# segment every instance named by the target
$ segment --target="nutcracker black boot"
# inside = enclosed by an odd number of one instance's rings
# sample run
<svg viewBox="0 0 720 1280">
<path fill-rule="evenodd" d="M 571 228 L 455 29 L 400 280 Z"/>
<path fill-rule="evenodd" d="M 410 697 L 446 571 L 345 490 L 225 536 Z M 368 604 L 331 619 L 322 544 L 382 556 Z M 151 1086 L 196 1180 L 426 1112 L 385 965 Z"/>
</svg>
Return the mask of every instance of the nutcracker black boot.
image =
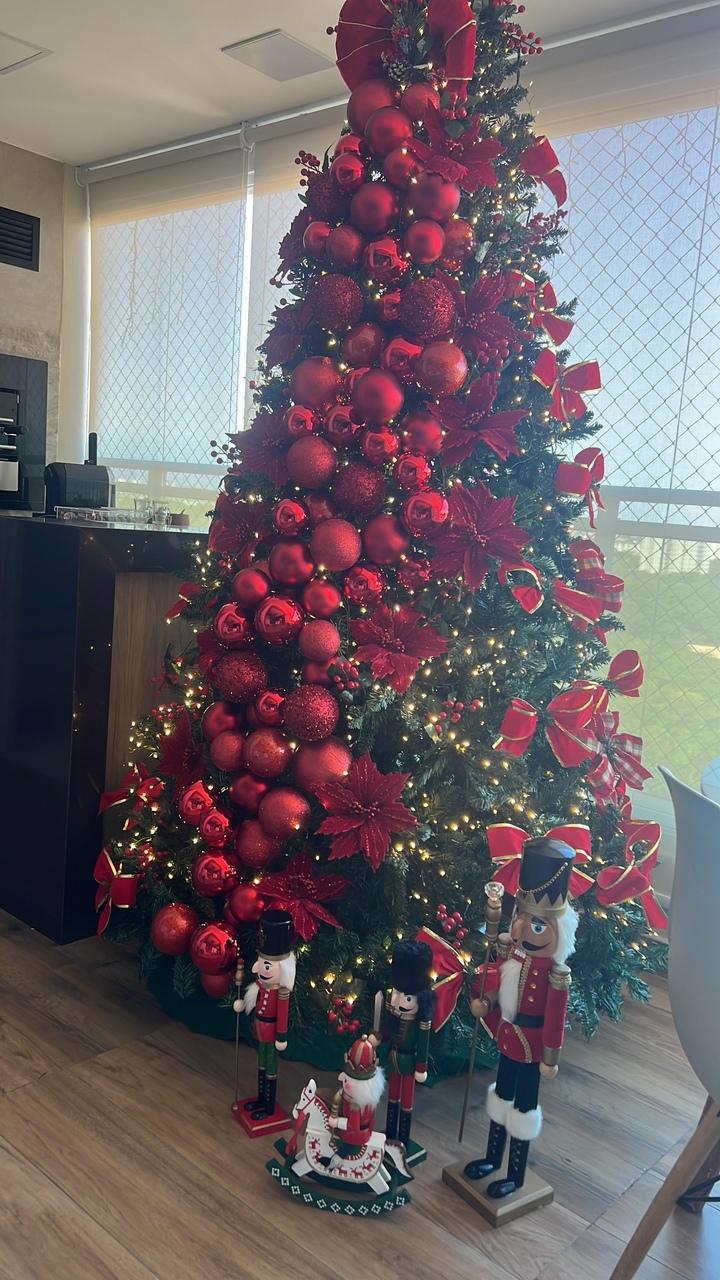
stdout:
<svg viewBox="0 0 720 1280">
<path fill-rule="evenodd" d="M 409 1151 L 411 1125 L 413 1112 L 401 1108 L 399 1121 L 398 1134 L 400 1141 L 405 1147 Z"/>
<path fill-rule="evenodd" d="M 524 1182 L 530 1143 L 526 1140 L 511 1138 L 508 1165 L 507 1178 L 498 1180 L 490 1184 L 487 1189 L 487 1196 L 498 1199 L 504 1198 L 521 1188 Z"/>
<path fill-rule="evenodd" d="M 490 1126 L 486 1154 L 484 1158 L 472 1161 L 465 1166 L 464 1173 L 467 1178 L 474 1180 L 482 1179 L 500 1168 L 504 1154 L 507 1136 L 507 1129 L 495 1121 L 491 1121 Z"/>
<path fill-rule="evenodd" d="M 271 1118 L 274 1114 L 276 1105 L 277 1076 L 271 1076 L 267 1075 L 265 1083 L 264 1104 L 264 1115 Z"/>
<path fill-rule="evenodd" d="M 262 1110 L 264 1103 L 266 1072 L 263 1068 L 258 1070 L 257 1092 L 257 1096 L 244 1102 L 244 1110 L 251 1112 Z"/>
<path fill-rule="evenodd" d="M 386 1137 L 395 1141 L 398 1137 L 398 1126 L 400 1110 L 398 1101 L 390 1100 L 388 1102 L 386 1120 Z"/>
</svg>

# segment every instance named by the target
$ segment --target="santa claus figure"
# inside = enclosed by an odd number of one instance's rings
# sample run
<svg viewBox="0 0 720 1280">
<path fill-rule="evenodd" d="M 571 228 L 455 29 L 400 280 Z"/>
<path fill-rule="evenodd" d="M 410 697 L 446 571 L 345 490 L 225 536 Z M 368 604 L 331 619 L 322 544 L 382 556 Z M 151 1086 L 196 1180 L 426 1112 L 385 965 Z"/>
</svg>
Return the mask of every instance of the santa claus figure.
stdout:
<svg viewBox="0 0 720 1280">
<path fill-rule="evenodd" d="M 338 1077 L 341 1087 L 334 1099 L 329 1123 L 330 1127 L 339 1137 L 337 1147 L 327 1166 L 331 1169 L 344 1158 L 355 1154 L 370 1141 L 375 1125 L 376 1110 L 385 1088 L 385 1075 L 378 1062 L 374 1046 L 366 1035 L 355 1041 L 345 1056 L 344 1069 Z"/>
<path fill-rule="evenodd" d="M 254 1122 L 275 1114 L 277 1083 L 277 1054 L 287 1048 L 290 995 L 295 984 L 296 958 L 292 949 L 293 929 L 291 917 L 286 911 L 269 910 L 262 915 L 259 922 L 258 955 L 251 969 L 257 980 L 249 984 L 242 999 L 234 1001 L 235 1012 L 244 1012 L 251 1016 L 253 1033 L 257 1043 L 258 1061 L 258 1078 L 257 1095 L 243 1104 Z"/>
<path fill-rule="evenodd" d="M 508 1133 L 510 1138 L 507 1176 L 489 1183 L 485 1194 L 500 1200 L 523 1186 L 530 1142 L 540 1133 L 542 1114 L 538 1103 L 540 1078 L 553 1079 L 557 1074 L 567 1011 L 571 974 L 565 961 L 573 952 L 578 915 L 567 902 L 575 852 L 565 841 L 549 838 L 529 839 L 523 849 L 517 894 L 509 934 L 500 934 L 497 947 L 499 981 L 495 989 L 480 999 L 478 990 L 472 991 L 471 1010 L 495 1038 L 500 1055 L 496 1081 L 488 1090 L 487 1107 L 490 1125 L 486 1155 L 465 1166 L 466 1178 L 483 1179 L 502 1167 Z"/>
</svg>

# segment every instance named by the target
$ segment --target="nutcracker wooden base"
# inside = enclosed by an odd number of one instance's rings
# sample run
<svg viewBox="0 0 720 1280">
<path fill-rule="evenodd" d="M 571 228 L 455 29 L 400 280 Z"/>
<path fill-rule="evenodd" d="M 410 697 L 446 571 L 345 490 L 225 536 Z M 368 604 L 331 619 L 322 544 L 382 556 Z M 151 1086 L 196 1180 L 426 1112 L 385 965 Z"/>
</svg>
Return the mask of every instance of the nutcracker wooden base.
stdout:
<svg viewBox="0 0 720 1280">
<path fill-rule="evenodd" d="M 424 1162 L 427 1158 L 427 1150 L 420 1144 L 411 1139 L 407 1148 L 406 1161 L 408 1166 L 412 1168 Z"/>
<path fill-rule="evenodd" d="M 503 1176 L 502 1170 L 494 1172 L 484 1179 L 475 1182 L 464 1175 L 465 1161 L 445 1167 L 442 1172 L 443 1181 L 486 1219 L 493 1227 L 497 1228 L 552 1202 L 554 1198 L 553 1188 L 531 1170 L 527 1170 L 523 1187 L 503 1199 L 493 1199 L 484 1194 L 488 1185 Z"/>
<path fill-rule="evenodd" d="M 252 1098 L 238 1100 L 232 1104 L 232 1113 L 247 1135 L 251 1138 L 265 1137 L 292 1127 L 293 1123 L 289 1115 L 277 1104 L 272 1115 L 253 1120 L 251 1111 L 245 1109 L 245 1103 L 252 1100 Z"/>
</svg>

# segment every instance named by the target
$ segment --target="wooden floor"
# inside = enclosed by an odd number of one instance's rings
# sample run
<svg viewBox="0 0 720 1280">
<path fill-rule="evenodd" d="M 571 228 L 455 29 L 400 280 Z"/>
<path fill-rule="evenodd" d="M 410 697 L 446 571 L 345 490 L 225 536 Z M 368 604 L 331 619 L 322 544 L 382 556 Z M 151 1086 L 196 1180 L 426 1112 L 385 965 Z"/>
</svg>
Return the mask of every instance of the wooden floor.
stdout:
<svg viewBox="0 0 720 1280">
<path fill-rule="evenodd" d="M 544 1088 L 545 1130 L 533 1149 L 534 1164 L 556 1188 L 556 1203 L 495 1233 L 440 1182 L 441 1167 L 460 1156 L 455 1137 L 463 1082 L 455 1081 L 419 1093 L 417 1135 L 432 1153 L 412 1186 L 413 1205 L 379 1221 L 343 1221 L 287 1200 L 264 1170 L 272 1142 L 247 1140 L 230 1117 L 233 1048 L 195 1036 L 166 1018 L 136 982 L 133 960 L 121 950 L 93 939 L 60 950 L 0 912 L 0 1280 L 275 1280 L 282 1275 L 301 1280 L 440 1280 L 605 1280 L 661 1178 L 698 1117 L 704 1097 L 677 1044 L 663 989 L 658 987 L 652 1007 L 630 1006 L 622 1027 L 605 1027 L 593 1043 L 572 1038 L 557 1081 Z M 676 1210 L 639 1275 L 642 1280 L 717 1280 L 720 1275 L 720 1210 L 710 1206 L 698 1217 Z M 464 1149 L 469 1157 L 484 1149 L 483 1077 L 479 1077 Z M 289 1063 L 281 1074 L 281 1097 L 291 1103 L 309 1072 Z M 246 1048 L 242 1064 L 248 1092 L 254 1076 L 254 1054 Z"/>
</svg>

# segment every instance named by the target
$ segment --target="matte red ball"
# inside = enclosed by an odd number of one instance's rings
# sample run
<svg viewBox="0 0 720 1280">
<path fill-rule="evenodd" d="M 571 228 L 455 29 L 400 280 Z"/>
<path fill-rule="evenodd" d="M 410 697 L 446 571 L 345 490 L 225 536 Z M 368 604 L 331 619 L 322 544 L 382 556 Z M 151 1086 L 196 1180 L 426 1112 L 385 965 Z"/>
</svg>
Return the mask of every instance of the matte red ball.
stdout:
<svg viewBox="0 0 720 1280">
<path fill-rule="evenodd" d="M 352 760 L 352 754 L 346 744 L 337 738 L 331 737 L 319 742 L 304 745 L 299 748 L 294 761 L 294 774 L 296 782 L 303 790 L 312 793 L 316 785 L 339 780 L 347 776 Z"/>
<path fill-rule="evenodd" d="M 415 216 L 422 218 L 430 218 L 443 222 L 451 218 L 458 208 L 461 197 L 461 190 L 457 183 L 445 181 L 438 173 L 421 173 L 412 189 L 412 204 Z"/>
<path fill-rule="evenodd" d="M 226 649 L 237 649 L 247 647 L 253 640 L 253 632 L 251 623 L 239 604 L 236 602 L 224 605 L 220 608 L 213 622 L 213 629 L 218 640 Z"/>
<path fill-rule="evenodd" d="M 229 788 L 229 795 L 234 804 L 251 814 L 256 814 L 260 803 L 270 785 L 266 780 L 259 778 L 248 772 L 244 772 L 237 775 L 232 781 Z"/>
<path fill-rule="evenodd" d="M 364 307 L 364 296 L 357 282 L 345 274 L 325 274 L 309 289 L 308 300 L 314 319 L 322 328 L 333 332 L 344 330 L 357 323 L 361 318 Z"/>
<path fill-rule="evenodd" d="M 318 437 L 305 437 L 294 442 L 287 454 L 287 466 L 290 479 L 296 484 L 306 489 L 314 490 L 323 488 L 328 484 L 335 472 L 337 465 L 337 454 L 335 448 L 325 439 Z"/>
<path fill-rule="evenodd" d="M 305 505 L 307 506 L 313 526 L 316 525 L 322 521 L 333 517 L 336 513 L 333 505 L 325 494 L 309 493 L 305 495 Z"/>
<path fill-rule="evenodd" d="M 443 431 L 442 426 L 436 416 L 426 410 L 418 410 L 407 415 L 400 424 L 402 431 L 403 445 L 408 451 L 430 458 L 437 456 L 442 449 L 443 437 Z"/>
<path fill-rule="evenodd" d="M 413 536 L 431 539 L 440 533 L 449 516 L 449 505 L 444 495 L 434 490 L 423 490 L 408 497 L 403 507 L 402 520 Z"/>
<path fill-rule="evenodd" d="M 382 598 L 387 587 L 387 582 L 382 573 L 374 566 L 356 566 L 346 575 L 343 586 L 344 595 L 350 602 L 359 606 L 370 607 L 378 603 Z"/>
<path fill-rule="evenodd" d="M 255 885 L 244 883 L 236 886 L 232 891 L 228 900 L 228 907 L 233 918 L 240 923 L 248 924 L 257 922 L 265 909 L 265 901 L 259 893 Z"/>
<path fill-rule="evenodd" d="M 331 229 L 330 223 L 323 221 L 314 221 L 308 225 L 303 235 L 303 246 L 308 254 L 317 259 L 321 259 L 326 255 L 327 242 Z"/>
<path fill-rule="evenodd" d="M 464 385 L 468 374 L 467 360 L 461 348 L 456 343 L 439 341 L 428 345 L 416 362 L 415 369 L 418 384 L 431 394 L 438 397 L 455 394 Z"/>
<path fill-rule="evenodd" d="M 225 845 L 230 831 L 231 825 L 228 815 L 221 810 L 214 808 L 203 815 L 199 824 L 199 833 L 206 845 L 212 849 L 219 849 Z"/>
<path fill-rule="evenodd" d="M 353 154 L 361 155 L 366 153 L 364 138 L 358 134 L 349 133 L 341 135 L 333 151 L 333 156 L 336 157 L 340 155 Z"/>
<path fill-rule="evenodd" d="M 341 593 L 334 583 L 322 578 L 313 578 L 303 589 L 301 596 L 303 606 L 308 614 L 320 619 L 328 619 L 340 608 L 342 601 Z"/>
<path fill-rule="evenodd" d="M 286 840 L 307 830 L 309 824 L 311 808 L 307 798 L 299 791 L 291 787 L 274 787 L 267 794 L 261 803 L 258 815 L 259 822 L 266 834 L 275 839 Z"/>
<path fill-rule="evenodd" d="M 444 224 L 445 238 L 445 243 L 439 264 L 444 270 L 449 272 L 461 270 L 475 251 L 476 243 L 476 236 L 471 224 L 461 218 L 452 218 Z"/>
<path fill-rule="evenodd" d="M 358 266 L 362 258 L 366 243 L 365 239 L 356 228 L 347 224 L 342 224 L 332 230 L 327 243 L 327 257 L 335 266 L 347 269 L 352 269 Z"/>
<path fill-rule="evenodd" d="M 201 924 L 195 931 L 190 941 L 190 958 L 200 973 L 217 974 L 233 968 L 237 963 L 239 949 L 234 928 L 224 921 L 210 921 Z"/>
<path fill-rule="evenodd" d="M 270 645 L 285 645 L 291 643 L 299 633 L 304 621 L 304 612 L 296 601 L 283 596 L 269 596 L 255 613 L 255 627 L 258 636 Z"/>
<path fill-rule="evenodd" d="M 334 659 L 330 659 L 325 661 L 318 661 L 310 660 L 303 663 L 301 671 L 303 682 L 307 684 L 322 685 L 331 688 L 333 681 L 330 670 L 334 663 Z"/>
<path fill-rule="evenodd" d="M 250 733 L 245 741 L 244 759 L 246 767 L 259 778 L 274 778 L 283 773 L 288 766 L 292 757 L 292 748 L 288 739 L 275 728 L 269 727 L 261 727 Z M 287 725 L 287 712 L 288 694 L 284 707 L 286 723 Z"/>
<path fill-rule="evenodd" d="M 235 987 L 235 971 L 231 968 L 226 971 L 218 974 L 200 973 L 200 984 L 205 993 L 212 999 L 222 999 Z"/>
<path fill-rule="evenodd" d="M 302 741 L 317 741 L 330 736 L 338 723 L 339 709 L 335 697 L 326 689 L 317 685 L 303 684 L 288 694 L 285 706 L 285 721 L 286 731 Z"/>
<path fill-rule="evenodd" d="M 343 340 L 342 349 L 343 359 L 350 365 L 354 367 L 374 365 L 378 362 L 382 349 L 384 338 L 383 330 L 377 325 L 371 322 L 362 322 L 350 330 Z"/>
<path fill-rule="evenodd" d="M 304 658 L 319 662 L 326 662 L 335 657 L 339 651 L 341 643 L 340 635 L 337 628 L 331 621 L 322 619 L 310 619 L 305 623 L 298 640 L 299 651 Z"/>
<path fill-rule="evenodd" d="M 290 435 L 295 438 L 310 434 L 317 429 L 319 424 L 317 416 L 313 409 L 303 405 L 291 405 L 284 414 L 284 421 Z"/>
<path fill-rule="evenodd" d="M 268 835 L 255 817 L 241 822 L 237 832 L 235 846 L 236 852 L 243 865 L 253 870 L 261 870 L 276 860 L 282 852 L 283 842 Z"/>
<path fill-rule="evenodd" d="M 372 113 L 382 107 L 394 105 L 397 95 L 389 81 L 379 78 L 363 80 L 351 93 L 347 107 L 347 117 L 353 132 L 358 135 L 362 135 L 368 120 Z"/>
<path fill-rule="evenodd" d="M 215 767 L 225 772 L 236 772 L 242 767 L 243 759 L 243 747 L 245 740 L 245 735 L 238 731 L 226 730 L 215 737 L 210 744 L 209 749 L 210 758 Z"/>
<path fill-rule="evenodd" d="M 408 226 L 404 234 L 403 246 L 415 265 L 428 265 L 434 263 L 441 257 L 445 243 L 445 233 L 442 227 L 436 222 L 430 219 L 417 219 Z"/>
<path fill-rule="evenodd" d="M 359 378 L 353 389 L 352 396 L 353 407 L 361 421 L 373 424 L 384 424 L 389 422 L 401 412 L 404 401 L 404 393 L 400 384 L 394 375 L 384 370 L 371 369 Z"/>
<path fill-rule="evenodd" d="M 332 162 L 330 170 L 333 177 L 340 189 L 346 192 L 354 192 L 361 185 L 365 178 L 365 165 L 361 156 L 357 153 L 346 152 L 335 157 Z"/>
<path fill-rule="evenodd" d="M 286 536 L 295 536 L 306 531 L 310 525 L 310 519 L 308 511 L 299 500 L 289 498 L 282 498 L 276 505 L 273 511 L 273 523 L 277 531 Z"/>
<path fill-rule="evenodd" d="M 192 873 L 192 883 L 197 893 L 202 896 L 213 897 L 229 892 L 238 882 L 238 873 L 236 865 L 224 854 L 220 852 L 206 852 L 200 854 L 193 864 Z"/>
<path fill-rule="evenodd" d="M 283 706 L 286 695 L 274 690 L 266 690 L 255 702 L 252 708 L 260 725 L 280 726 L 283 721 Z"/>
<path fill-rule="evenodd" d="M 415 123 L 423 123 L 428 113 L 428 107 L 439 109 L 440 105 L 440 97 L 438 91 L 429 81 L 418 81 L 408 86 L 403 92 L 401 98 L 401 107 Z"/>
<path fill-rule="evenodd" d="M 377 236 L 383 234 L 397 221 L 399 214 L 399 202 L 396 190 L 388 184 L 380 182 L 371 182 L 363 184 L 353 196 L 351 201 L 350 216 L 352 222 L 364 235 Z"/>
<path fill-rule="evenodd" d="M 359 425 L 353 421 L 350 409 L 348 405 L 336 404 L 325 417 L 324 431 L 333 444 L 343 446 L 350 444 L 359 429 Z"/>
<path fill-rule="evenodd" d="M 321 408 L 334 402 L 341 385 L 341 376 L 336 364 L 326 356 L 311 356 L 301 361 L 294 370 L 291 377 L 291 392 L 294 401 L 312 408 Z"/>
<path fill-rule="evenodd" d="M 432 469 L 426 458 L 419 454 L 405 453 L 398 459 L 393 470 L 393 478 L 400 488 L 411 491 L 424 488 L 428 484 L 432 474 Z"/>
<path fill-rule="evenodd" d="M 204 738 L 209 742 L 225 730 L 241 730 L 244 726 L 244 713 L 242 708 L 224 700 L 219 700 L 210 704 L 203 713 L 202 722 L 202 730 Z"/>
<path fill-rule="evenodd" d="M 231 590 L 234 599 L 244 608 L 251 609 L 256 607 L 271 592 L 271 584 L 268 576 L 254 567 L 249 567 L 241 570 L 233 579 Z"/>
<path fill-rule="evenodd" d="M 309 581 L 314 572 L 315 566 L 306 543 L 296 539 L 288 539 L 274 544 L 269 556 L 269 565 L 271 576 L 275 582 L 288 587 L 298 587 Z"/>
<path fill-rule="evenodd" d="M 218 694 L 227 700 L 244 704 L 253 700 L 267 687 L 268 678 L 265 666 L 261 658 L 252 652 L 244 653 L 240 652 L 223 655 L 213 665 L 211 675 L 212 682 Z"/>
<path fill-rule="evenodd" d="M 411 282 L 402 293 L 399 310 L 399 319 L 405 331 L 417 339 L 426 341 L 448 334 L 452 329 L 456 316 L 456 307 L 454 299 L 448 287 L 440 280 L 429 278 L 421 278 Z"/>
<path fill-rule="evenodd" d="M 393 106 L 379 107 L 368 119 L 364 131 L 365 141 L 373 154 L 382 158 L 412 138 L 413 126 L 410 116 L 400 108 Z"/>
<path fill-rule="evenodd" d="M 386 429 L 367 429 L 361 434 L 361 449 L 364 456 L 371 464 L 377 467 L 383 467 L 394 459 L 399 451 L 400 443 L 399 435 Z"/>
<path fill-rule="evenodd" d="M 364 463 L 351 462 L 339 471 L 333 484 L 332 493 L 338 508 L 357 518 L 367 516 L 381 508 L 386 496 L 386 483 L 383 475 L 373 466 L 368 466 Z"/>
<path fill-rule="evenodd" d="M 202 781 L 197 780 L 182 790 L 178 800 L 178 811 L 182 819 L 190 825 L 198 826 L 204 814 L 214 807 L 214 800 Z"/>
<path fill-rule="evenodd" d="M 363 266 L 369 278 L 375 283 L 386 285 L 393 285 L 400 281 L 408 269 L 408 263 L 401 253 L 398 240 L 393 236 L 387 235 L 371 241 L 367 246 L 363 255 Z"/>
<path fill-rule="evenodd" d="M 359 559 L 361 552 L 361 540 L 359 532 L 352 523 L 341 518 L 333 517 L 318 524 L 311 535 L 310 544 L 312 554 L 317 564 L 326 570 L 333 572 L 341 572 L 350 568 Z"/>
<path fill-rule="evenodd" d="M 396 563 L 406 551 L 409 544 L 408 536 L 397 517 L 385 513 L 375 517 L 367 524 L 363 533 L 363 542 L 368 558 L 376 564 L 384 565 Z"/>
<path fill-rule="evenodd" d="M 383 163 L 383 173 L 386 180 L 399 189 L 407 188 L 412 178 L 417 176 L 422 168 L 421 163 L 406 146 L 400 146 L 385 156 Z"/>
<path fill-rule="evenodd" d="M 393 374 L 404 384 L 414 380 L 414 363 L 423 350 L 422 345 L 400 336 L 395 336 L 389 340 L 382 353 L 381 362 L 382 367 Z"/>
<path fill-rule="evenodd" d="M 162 907 L 153 917 L 150 928 L 150 941 L 155 948 L 163 954 L 171 956 L 183 955 L 188 951 L 191 939 L 200 922 L 200 916 L 191 906 L 182 903 L 172 902 Z"/>
</svg>

